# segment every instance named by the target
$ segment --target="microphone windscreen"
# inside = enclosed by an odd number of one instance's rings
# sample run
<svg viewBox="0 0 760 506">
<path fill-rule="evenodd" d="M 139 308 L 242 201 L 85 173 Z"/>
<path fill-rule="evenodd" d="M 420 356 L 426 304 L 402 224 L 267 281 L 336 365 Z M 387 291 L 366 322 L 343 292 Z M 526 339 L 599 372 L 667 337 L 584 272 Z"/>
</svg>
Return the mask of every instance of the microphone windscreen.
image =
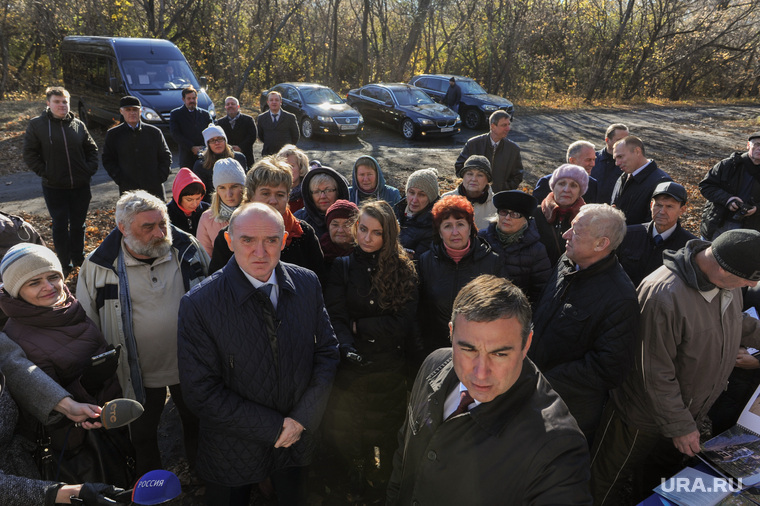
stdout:
<svg viewBox="0 0 760 506">
<path fill-rule="evenodd" d="M 181 491 L 181 487 L 179 479 L 171 472 L 163 470 L 155 470 L 147 473 L 140 478 L 133 488 L 132 499 L 133 503 L 141 505 L 156 505 L 173 499 L 180 495 Z"/>
<path fill-rule="evenodd" d="M 111 429 L 121 427 L 126 425 L 137 419 L 144 411 L 143 406 L 135 400 L 123 398 L 118 398 L 105 403 L 101 412 L 100 421 L 104 428 Z"/>
</svg>

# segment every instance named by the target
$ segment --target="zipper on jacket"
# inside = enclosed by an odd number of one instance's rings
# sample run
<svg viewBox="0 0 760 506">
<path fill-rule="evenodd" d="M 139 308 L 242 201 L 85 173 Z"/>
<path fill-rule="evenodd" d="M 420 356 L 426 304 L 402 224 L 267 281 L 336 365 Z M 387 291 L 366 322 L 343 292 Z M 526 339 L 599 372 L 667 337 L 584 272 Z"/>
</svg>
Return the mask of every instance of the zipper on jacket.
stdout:
<svg viewBox="0 0 760 506">
<path fill-rule="evenodd" d="M 228 356 L 230 369 L 234 369 L 234 356 L 235 355 L 231 354 Z"/>
<path fill-rule="evenodd" d="M 72 190 L 74 187 L 74 182 L 73 175 L 68 147 L 67 140 L 62 120 L 60 123 L 65 150 L 68 166 L 71 185 Z"/>
</svg>

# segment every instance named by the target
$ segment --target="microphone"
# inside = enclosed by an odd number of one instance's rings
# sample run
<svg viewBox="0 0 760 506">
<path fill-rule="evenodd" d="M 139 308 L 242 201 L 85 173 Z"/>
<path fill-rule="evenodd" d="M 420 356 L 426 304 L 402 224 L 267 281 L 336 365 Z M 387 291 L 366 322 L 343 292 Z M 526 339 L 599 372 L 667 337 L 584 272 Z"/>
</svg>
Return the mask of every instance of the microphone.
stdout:
<svg viewBox="0 0 760 506">
<path fill-rule="evenodd" d="M 107 402 L 103 405 L 100 418 L 88 418 L 87 421 L 93 423 L 100 422 L 105 429 L 112 429 L 121 427 L 127 425 L 140 417 L 144 410 L 142 405 L 135 400 L 123 398 L 118 398 Z M 76 423 L 75 427 L 81 427 L 81 423 Z"/>
<path fill-rule="evenodd" d="M 141 477 L 135 485 L 132 492 L 132 502 L 141 505 L 156 505 L 173 499 L 177 497 L 181 494 L 181 485 L 177 476 L 170 471 L 162 470 L 155 470 L 147 473 Z"/>
</svg>

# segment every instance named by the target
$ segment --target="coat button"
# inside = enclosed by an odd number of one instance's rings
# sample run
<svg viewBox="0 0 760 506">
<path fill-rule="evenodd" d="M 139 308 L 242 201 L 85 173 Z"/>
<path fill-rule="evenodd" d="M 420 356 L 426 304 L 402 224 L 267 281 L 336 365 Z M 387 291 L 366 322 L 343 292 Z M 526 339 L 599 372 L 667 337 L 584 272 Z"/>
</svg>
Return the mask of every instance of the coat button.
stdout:
<svg viewBox="0 0 760 506">
<path fill-rule="evenodd" d="M 375 303 L 373 302 L 375 301 L 371 300 L 369 302 L 371 305 Z"/>
<path fill-rule="evenodd" d="M 157 282 L 157 278 L 153 277 L 155 278 L 152 278 L 152 280 L 154 283 Z"/>
<path fill-rule="evenodd" d="M 436 452 L 431 450 L 427 454 L 427 458 L 432 461 L 436 460 Z"/>
</svg>

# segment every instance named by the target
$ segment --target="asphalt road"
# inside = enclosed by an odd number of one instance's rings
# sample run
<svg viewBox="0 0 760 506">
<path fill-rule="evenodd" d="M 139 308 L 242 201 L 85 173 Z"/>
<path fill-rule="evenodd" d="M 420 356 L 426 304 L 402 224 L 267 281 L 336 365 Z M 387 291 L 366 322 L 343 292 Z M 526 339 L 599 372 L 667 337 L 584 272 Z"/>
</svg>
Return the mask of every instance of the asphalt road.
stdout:
<svg viewBox="0 0 760 506">
<path fill-rule="evenodd" d="M 526 171 L 524 180 L 530 184 L 563 163 L 567 145 L 578 139 L 590 140 L 601 149 L 606 128 L 611 123 L 622 122 L 645 141 L 648 156 L 657 160 L 659 165 L 675 177 L 699 178 L 713 163 L 746 146 L 746 133 L 732 128 L 732 119 L 757 120 L 760 116 L 760 106 L 733 106 L 704 108 L 650 108 L 639 110 L 584 111 L 565 113 L 537 114 L 522 117 L 517 113 L 509 138 L 520 146 Z M 310 157 L 334 168 L 349 178 L 354 161 L 361 155 L 370 155 L 378 159 L 389 183 L 402 188 L 408 175 L 419 168 L 437 167 L 442 180 L 454 181 L 454 163 L 467 138 L 482 132 L 466 130 L 450 138 L 405 141 L 398 132 L 375 126 L 367 126 L 361 137 L 355 140 L 326 138 L 298 142 L 300 146 Z M 0 210 L 13 213 L 21 211 L 43 215 L 47 213 L 41 193 L 39 178 L 30 172 L 5 175 L 0 182 Z M 101 166 L 93 180 L 91 209 L 113 207 L 118 196 L 117 188 Z M 165 185 L 168 195 L 174 175 Z M 694 174 L 682 172 L 687 165 Z M 257 142 L 254 153 L 260 150 Z"/>
</svg>

